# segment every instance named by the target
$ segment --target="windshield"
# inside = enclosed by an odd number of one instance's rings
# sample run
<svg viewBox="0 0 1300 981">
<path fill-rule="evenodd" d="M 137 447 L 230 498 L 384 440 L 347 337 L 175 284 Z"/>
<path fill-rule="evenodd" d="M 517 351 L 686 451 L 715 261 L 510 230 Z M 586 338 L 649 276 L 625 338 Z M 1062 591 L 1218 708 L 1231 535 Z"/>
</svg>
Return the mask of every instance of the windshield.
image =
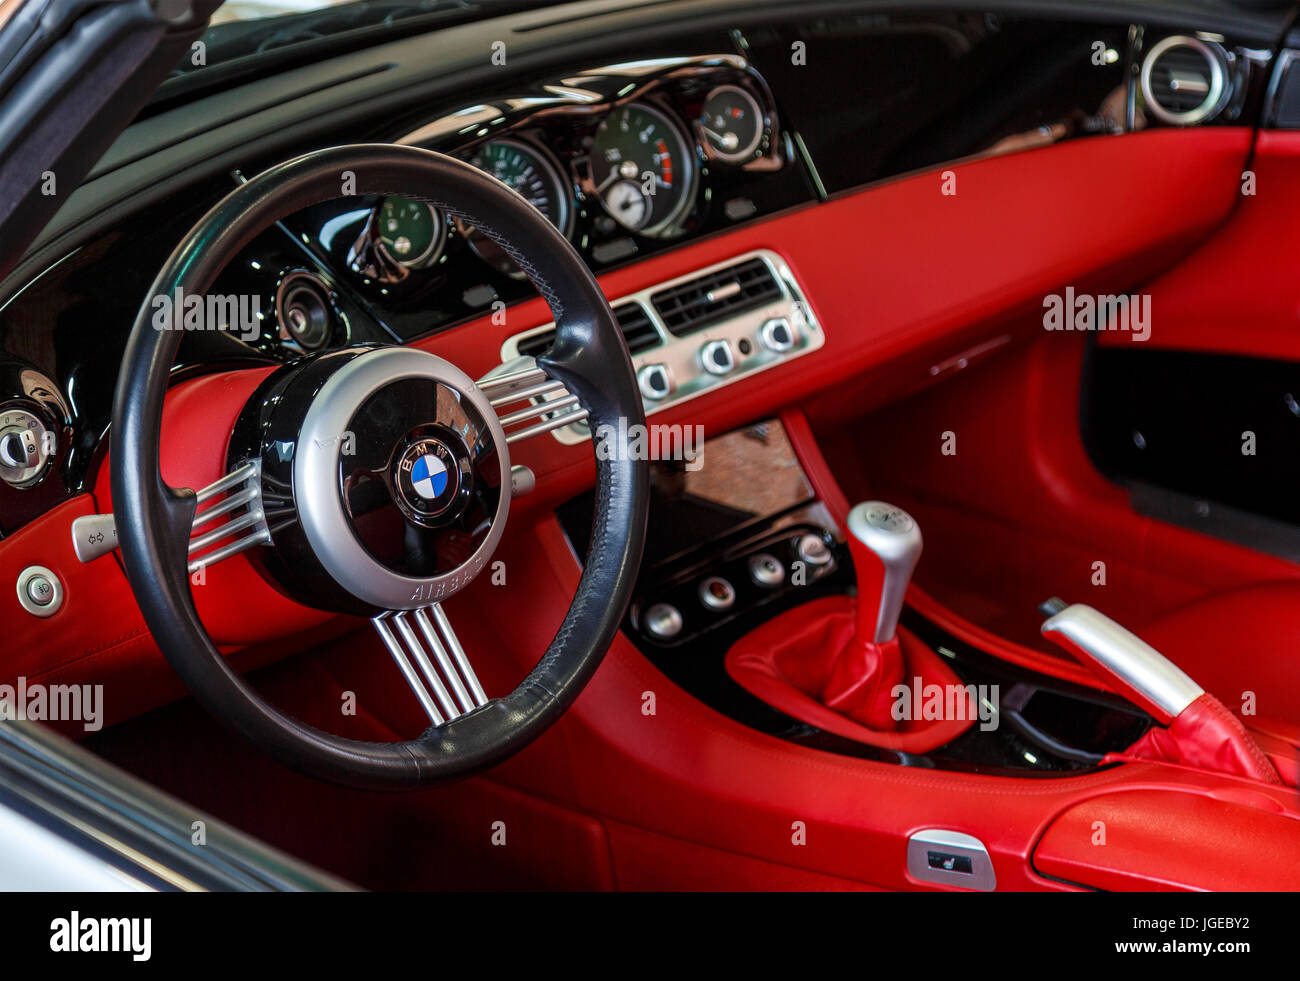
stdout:
<svg viewBox="0 0 1300 981">
<path fill-rule="evenodd" d="M 554 5 L 568 0 L 228 0 L 213 15 L 209 28 L 173 72 L 173 83 L 218 68 L 252 74 L 286 62 L 336 53 L 399 36 L 515 11 Z"/>
</svg>

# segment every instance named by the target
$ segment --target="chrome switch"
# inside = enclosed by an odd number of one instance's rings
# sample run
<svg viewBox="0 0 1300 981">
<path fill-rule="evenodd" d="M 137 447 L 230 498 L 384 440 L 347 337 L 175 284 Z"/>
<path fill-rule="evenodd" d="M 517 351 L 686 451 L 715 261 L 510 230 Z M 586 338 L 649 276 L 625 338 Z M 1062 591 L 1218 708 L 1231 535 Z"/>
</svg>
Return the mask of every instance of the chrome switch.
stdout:
<svg viewBox="0 0 1300 981">
<path fill-rule="evenodd" d="M 659 363 L 644 365 L 637 373 L 638 384 L 641 392 L 647 399 L 658 400 L 663 399 L 672 392 L 673 388 L 672 382 L 666 365 Z"/>
<path fill-rule="evenodd" d="M 730 342 L 726 340 L 715 340 L 707 343 L 701 348 L 700 355 L 701 362 L 706 371 L 714 375 L 721 376 L 729 373 L 735 368 L 735 361 Z"/>
<path fill-rule="evenodd" d="M 118 543 L 115 519 L 112 514 L 93 514 L 79 517 L 73 520 L 71 527 L 74 551 L 78 559 L 85 564 L 117 548 Z"/>
<path fill-rule="evenodd" d="M 768 320 L 761 326 L 759 337 L 764 346 L 775 353 L 784 353 L 790 351 L 795 345 L 798 339 L 796 330 L 787 318 L 782 317 Z"/>
</svg>

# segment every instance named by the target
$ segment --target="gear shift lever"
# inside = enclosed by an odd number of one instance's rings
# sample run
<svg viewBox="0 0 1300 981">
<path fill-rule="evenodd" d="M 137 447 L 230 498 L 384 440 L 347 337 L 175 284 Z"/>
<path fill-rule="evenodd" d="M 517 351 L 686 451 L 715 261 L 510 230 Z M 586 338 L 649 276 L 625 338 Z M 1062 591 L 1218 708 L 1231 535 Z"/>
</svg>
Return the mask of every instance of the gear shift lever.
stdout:
<svg viewBox="0 0 1300 981">
<path fill-rule="evenodd" d="M 879 501 L 868 501 L 852 508 L 848 515 L 849 543 L 858 582 L 858 610 L 857 633 L 859 642 L 882 644 L 894 639 L 907 587 L 922 550 L 922 537 L 916 521 L 901 508 Z"/>
<path fill-rule="evenodd" d="M 908 752 L 926 752 L 952 741 L 970 728 L 979 711 L 935 714 L 918 703 L 921 691 L 962 688 L 962 681 L 939 654 L 899 623 L 907 587 L 922 550 L 922 536 L 915 520 L 902 509 L 879 500 L 853 506 L 847 517 L 848 540 L 858 584 L 857 597 L 827 596 L 783 612 L 741 638 L 727 653 L 726 668 L 731 677 L 752 694 L 790 716 L 830 733 L 867 744 Z"/>
<path fill-rule="evenodd" d="M 922 548 L 921 532 L 913 518 L 901 509 L 881 501 L 869 501 L 855 506 L 848 514 L 849 542 L 858 585 L 854 634 L 835 659 L 821 694 L 824 705 L 853 716 L 874 728 L 887 731 L 898 725 L 891 712 L 893 688 L 904 681 L 907 663 L 896 633 L 906 590 Z"/>
</svg>

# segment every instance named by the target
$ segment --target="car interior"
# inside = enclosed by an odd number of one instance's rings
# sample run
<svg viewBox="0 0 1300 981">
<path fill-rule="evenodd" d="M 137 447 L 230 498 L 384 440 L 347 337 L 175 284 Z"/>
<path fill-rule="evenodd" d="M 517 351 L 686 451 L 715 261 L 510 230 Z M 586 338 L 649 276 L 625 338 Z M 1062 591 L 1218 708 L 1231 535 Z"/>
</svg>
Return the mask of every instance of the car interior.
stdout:
<svg viewBox="0 0 1300 981">
<path fill-rule="evenodd" d="M 58 187 L 55 213 L 0 278 L 0 564 L 4 698 L 103 761 L 345 883 L 371 890 L 1288 890 L 1300 887 L 1300 505 L 1300 283 L 1286 257 L 1300 236 L 1300 34 L 1292 5 L 1184 2 L 632 0 L 234 4 L 167 29 L 173 67 L 80 180 Z M 103 692 L 94 726 L 24 700 L 33 690 Z"/>
</svg>

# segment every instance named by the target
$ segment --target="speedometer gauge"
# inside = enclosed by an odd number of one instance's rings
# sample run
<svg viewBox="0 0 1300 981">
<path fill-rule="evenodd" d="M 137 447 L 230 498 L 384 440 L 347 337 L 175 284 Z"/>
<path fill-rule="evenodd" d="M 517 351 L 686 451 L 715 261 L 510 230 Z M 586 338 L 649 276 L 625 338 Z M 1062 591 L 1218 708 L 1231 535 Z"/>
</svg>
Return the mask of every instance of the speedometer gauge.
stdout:
<svg viewBox="0 0 1300 981">
<path fill-rule="evenodd" d="M 666 115 L 646 104 L 630 103 L 614 110 L 598 127 L 591 150 L 591 172 L 597 195 L 612 218 L 626 228 L 647 235 L 661 235 L 672 231 L 692 203 L 695 175 L 693 148 Z"/>
<path fill-rule="evenodd" d="M 572 195 L 557 167 L 546 154 L 527 144 L 511 139 L 498 139 L 483 143 L 469 160 L 471 165 L 495 178 L 520 194 L 566 236 L 570 235 L 573 222 Z M 524 275 L 511 258 L 493 241 L 457 218 L 458 226 L 478 255 L 499 271 L 518 278 Z"/>
<path fill-rule="evenodd" d="M 570 196 L 555 166 L 543 155 L 531 147 L 513 140 L 499 139 L 483 144 L 469 160 L 471 165 L 487 173 L 516 191 L 545 216 L 563 233 L 567 235 L 571 219 Z"/>
</svg>

